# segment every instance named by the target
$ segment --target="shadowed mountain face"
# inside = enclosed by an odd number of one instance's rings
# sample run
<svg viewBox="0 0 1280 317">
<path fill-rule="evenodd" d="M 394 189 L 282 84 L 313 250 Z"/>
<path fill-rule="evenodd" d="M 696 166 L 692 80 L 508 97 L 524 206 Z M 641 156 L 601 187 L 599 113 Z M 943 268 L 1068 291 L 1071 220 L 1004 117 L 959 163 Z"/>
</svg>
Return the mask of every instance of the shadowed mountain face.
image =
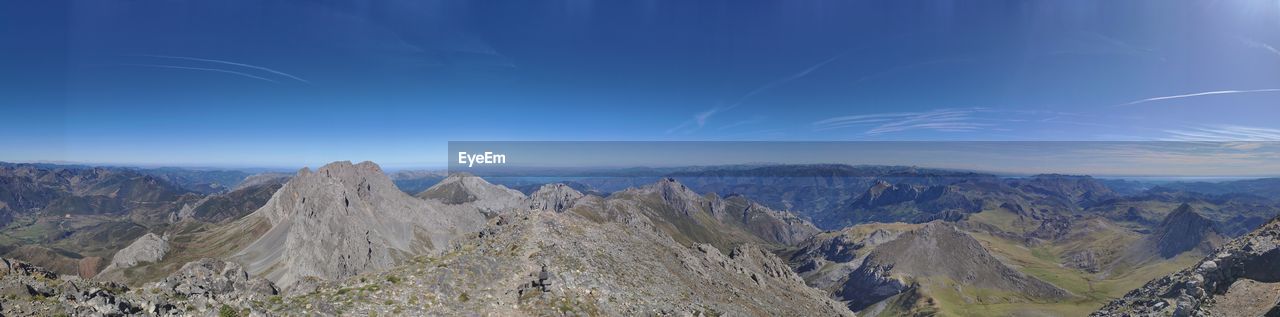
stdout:
<svg viewBox="0 0 1280 317">
<path fill-rule="evenodd" d="M 253 183 L 243 184 L 228 192 L 208 196 L 192 204 L 186 205 L 177 215 L 177 219 L 192 219 L 205 222 L 218 223 L 240 219 L 256 210 L 265 204 L 282 185 L 290 178 L 286 177 L 282 178 L 277 177 Z"/>
<path fill-rule="evenodd" d="M 1206 253 L 1213 250 L 1216 246 L 1221 244 L 1223 239 L 1217 232 L 1212 222 L 1194 211 L 1190 205 L 1184 204 L 1173 211 L 1160 223 L 1156 227 L 1151 237 L 1151 241 L 1159 255 L 1165 258 L 1170 258 L 1187 251 L 1199 248 Z"/>
</svg>

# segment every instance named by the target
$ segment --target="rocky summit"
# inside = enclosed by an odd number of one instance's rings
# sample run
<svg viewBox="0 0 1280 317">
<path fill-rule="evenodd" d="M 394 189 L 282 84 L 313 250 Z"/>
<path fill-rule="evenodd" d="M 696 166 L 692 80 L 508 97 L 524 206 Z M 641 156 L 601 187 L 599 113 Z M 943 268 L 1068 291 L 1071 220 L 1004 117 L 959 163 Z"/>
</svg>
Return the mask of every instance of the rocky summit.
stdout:
<svg viewBox="0 0 1280 317">
<path fill-rule="evenodd" d="M 573 207 L 577 200 L 585 196 L 582 193 L 572 188 L 568 185 L 559 183 L 547 184 L 542 186 L 529 197 L 530 201 L 530 208 L 540 210 L 561 212 L 569 208 Z"/>
<path fill-rule="evenodd" d="M 473 209 L 454 207 L 438 202 L 414 198 L 400 191 L 375 163 L 369 162 L 358 163 L 338 162 L 326 165 L 315 171 L 303 168 L 262 207 L 247 217 L 266 219 L 271 226 L 270 230 L 231 256 L 232 261 L 244 263 L 248 272 L 268 278 L 286 288 L 304 278 L 311 277 L 325 280 L 346 278 L 361 273 L 390 268 L 402 259 L 443 249 L 460 236 L 477 230 L 484 224 L 484 217 Z"/>
</svg>

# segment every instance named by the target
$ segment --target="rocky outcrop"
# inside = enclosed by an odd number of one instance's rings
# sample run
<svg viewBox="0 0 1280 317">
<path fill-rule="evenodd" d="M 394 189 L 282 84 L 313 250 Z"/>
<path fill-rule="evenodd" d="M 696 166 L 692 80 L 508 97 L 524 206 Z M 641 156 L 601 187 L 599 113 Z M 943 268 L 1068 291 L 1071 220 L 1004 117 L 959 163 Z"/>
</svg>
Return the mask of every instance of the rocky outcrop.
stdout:
<svg viewBox="0 0 1280 317">
<path fill-rule="evenodd" d="M 1280 231 L 1280 218 L 1276 218 L 1263 226 L 1242 237 L 1232 240 L 1192 267 L 1152 281 L 1101 308 L 1092 315 L 1094 316 L 1280 316 L 1280 268 Z"/>
<path fill-rule="evenodd" d="M 559 183 L 543 185 L 529 197 L 530 203 L 530 208 L 539 210 L 561 212 L 572 207 L 580 199 L 585 195 L 567 185 Z"/>
<path fill-rule="evenodd" d="M 128 246 L 116 252 L 112 259 L 111 263 L 104 271 L 123 269 L 135 266 L 141 262 L 156 262 L 162 259 L 169 250 L 169 245 L 167 240 L 163 237 L 154 233 L 147 233 L 136 240 Z"/>
<path fill-rule="evenodd" d="M 164 280 L 133 290 L 119 284 L 86 280 L 75 277 L 61 276 L 53 272 L 16 260 L 0 258 L 0 311 L 0 315 L 13 316 L 35 315 L 40 316 L 66 315 L 73 316 L 119 316 L 134 315 L 157 316 L 179 316 L 231 314 L 244 316 L 256 311 L 260 313 L 262 303 L 278 293 L 274 285 L 264 279 L 250 276 L 236 264 L 212 259 L 205 259 L 190 263 Z"/>
<path fill-rule="evenodd" d="M 361 273 L 391 268 L 400 260 L 414 255 L 437 252 L 459 237 L 478 230 L 484 223 L 484 216 L 473 207 L 449 206 L 442 203 L 414 198 L 400 191 L 375 163 L 368 163 L 335 162 L 313 171 L 303 168 L 263 206 L 248 217 L 261 217 L 270 223 L 271 229 L 229 258 L 245 265 L 245 270 L 252 274 L 265 277 L 286 288 L 307 276 L 328 280 L 345 278 Z"/>
<path fill-rule="evenodd" d="M 840 293 L 848 281 L 848 276 L 861 266 L 863 259 L 877 246 L 895 239 L 904 232 L 919 225 L 889 224 L 863 224 L 838 231 L 821 233 L 799 244 L 795 250 L 786 252 L 790 266 L 811 286 L 835 294 Z"/>
<path fill-rule="evenodd" d="M 182 268 L 160 281 L 144 286 L 140 294 L 149 304 L 143 307 L 150 307 L 156 313 L 163 314 L 179 308 L 168 301 L 177 298 L 185 302 L 187 307 L 207 307 L 229 303 L 233 304 L 237 311 L 242 307 L 248 307 L 250 303 L 266 301 L 267 297 L 279 294 L 277 287 L 271 282 L 264 278 L 252 276 L 236 263 L 207 258 L 185 264 Z"/>
</svg>

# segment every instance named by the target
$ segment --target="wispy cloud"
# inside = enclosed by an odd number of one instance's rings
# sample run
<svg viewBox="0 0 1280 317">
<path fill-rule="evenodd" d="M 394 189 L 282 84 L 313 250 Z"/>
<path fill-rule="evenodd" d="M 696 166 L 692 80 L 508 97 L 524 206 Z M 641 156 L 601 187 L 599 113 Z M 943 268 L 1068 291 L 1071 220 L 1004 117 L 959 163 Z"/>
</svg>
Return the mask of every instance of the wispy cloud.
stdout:
<svg viewBox="0 0 1280 317">
<path fill-rule="evenodd" d="M 195 61 L 200 62 L 220 64 L 240 67 L 263 71 L 269 73 L 295 80 L 304 83 L 311 84 L 308 80 L 280 71 L 265 67 L 243 63 L 221 60 L 190 57 L 183 56 L 161 55 L 141 54 L 136 56 L 180 60 Z"/>
<path fill-rule="evenodd" d="M 1186 98 L 1215 95 L 1242 94 L 1273 92 L 1280 92 L 1280 88 L 1270 88 L 1268 89 L 1238 90 L 1228 90 L 1210 91 L 1177 95 L 1155 97 L 1132 101 L 1127 103 L 1116 105 L 1117 106 L 1127 106 L 1140 104 L 1150 102 Z"/>
<path fill-rule="evenodd" d="M 1167 60 L 1158 50 L 1138 45 L 1104 34 L 1096 32 L 1087 32 L 1085 33 L 1076 33 L 1067 39 L 1074 40 L 1066 43 L 1071 44 L 1080 44 L 1071 47 L 1067 47 L 1054 50 L 1047 52 L 1048 55 L 1105 55 L 1128 56 L 1138 58 L 1148 58 L 1157 60 L 1163 62 Z"/>
<path fill-rule="evenodd" d="M 940 109 L 924 112 L 909 112 L 853 115 L 830 118 L 814 122 L 811 125 L 814 131 L 822 131 L 858 127 L 869 128 L 864 133 L 868 135 L 875 135 L 913 130 L 929 130 L 947 132 L 966 132 L 980 130 L 992 126 L 992 124 L 981 122 L 974 114 L 984 110 L 978 107 L 971 109 Z"/>
<path fill-rule="evenodd" d="M 675 127 L 668 129 L 667 134 L 678 132 L 691 132 L 704 127 L 710 118 L 718 114 L 723 113 L 736 108 L 745 103 L 755 96 L 804 77 L 847 55 L 850 51 L 846 51 L 810 66 L 798 72 L 775 80 L 753 89 L 740 97 L 735 102 L 725 105 L 719 105 L 695 114 L 690 120 L 687 120 Z"/>
<path fill-rule="evenodd" d="M 1211 141 L 1216 142 L 1239 141 L 1280 141 L 1280 129 L 1227 125 L 1220 125 L 1216 126 L 1206 126 L 1164 131 L 1169 135 L 1166 139 L 1173 141 Z"/>
<path fill-rule="evenodd" d="M 241 72 L 222 69 L 180 66 L 151 64 L 121 64 L 128 66 L 159 68 L 190 70 L 214 72 L 224 73 L 249 78 L 265 81 L 273 83 L 278 83 L 277 81 Z"/>
<path fill-rule="evenodd" d="M 1280 58 L 1280 50 L 1266 43 L 1243 37 L 1239 37 L 1239 40 L 1248 46 L 1263 49 L 1268 51 Z"/>
</svg>

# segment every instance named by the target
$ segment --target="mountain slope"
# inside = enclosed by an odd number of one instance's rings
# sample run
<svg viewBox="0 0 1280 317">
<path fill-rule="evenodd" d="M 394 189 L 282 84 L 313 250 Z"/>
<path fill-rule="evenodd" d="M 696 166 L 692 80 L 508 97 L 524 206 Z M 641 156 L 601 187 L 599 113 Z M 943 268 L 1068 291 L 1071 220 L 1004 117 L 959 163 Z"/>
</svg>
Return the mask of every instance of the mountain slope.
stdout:
<svg viewBox="0 0 1280 317">
<path fill-rule="evenodd" d="M 368 162 L 353 165 L 349 162 L 335 162 L 313 172 L 305 168 L 273 195 L 270 202 L 247 217 L 266 219 L 272 228 L 255 241 L 229 258 L 244 265 L 251 274 L 267 277 L 285 288 L 308 276 L 324 279 L 340 279 L 364 272 L 389 268 L 401 259 L 442 249 L 457 237 L 476 231 L 483 223 L 483 216 L 472 209 L 448 207 L 443 204 L 413 198 L 398 190 L 376 164 Z"/>
<path fill-rule="evenodd" d="M 776 245 L 784 245 L 798 242 L 818 232 L 813 225 L 789 213 L 775 211 L 739 196 L 722 198 L 715 194 L 701 195 L 672 178 L 664 178 L 653 184 L 617 192 L 604 199 L 585 199 L 569 210 L 580 213 L 594 219 L 608 219 L 625 222 L 639 214 L 654 222 L 655 226 L 680 242 L 689 245 L 700 243 L 711 244 L 722 250 L 728 250 L 738 244 L 749 242 Z"/>
<path fill-rule="evenodd" d="M 365 315 L 374 312 L 393 312 L 404 315 L 588 315 L 631 316 L 635 315 L 820 316 L 853 315 L 848 310 L 819 291 L 805 286 L 776 256 L 753 245 L 741 245 L 726 253 L 705 244 L 687 246 L 677 243 L 641 215 L 629 222 L 595 222 L 572 212 L 536 211 L 524 213 L 504 213 L 476 239 L 468 239 L 455 249 L 438 256 L 422 257 L 389 271 L 349 278 L 341 283 L 321 285 L 314 294 L 288 299 L 279 309 L 293 311 L 310 307 L 322 314 Z M 536 285 L 545 267 L 547 291 Z"/>
<path fill-rule="evenodd" d="M 206 222 L 218 223 L 238 219 L 255 211 L 262 206 L 290 179 L 286 176 L 266 175 L 261 177 L 257 176 L 252 176 L 228 192 L 210 195 L 205 197 L 194 203 L 186 205 L 174 216 L 175 220 L 196 220 Z"/>
<path fill-rule="evenodd" d="M 897 238 L 879 245 L 865 257 L 858 269 L 850 274 L 849 280 L 837 295 L 849 301 L 850 308 L 860 311 L 899 293 L 917 291 L 927 296 L 932 292 L 945 291 L 953 285 L 961 285 L 972 292 L 983 290 L 1035 300 L 1060 300 L 1072 297 L 1070 293 L 1050 284 L 1012 269 L 990 254 L 977 240 L 945 223 L 934 222 L 917 229 L 903 233 Z M 984 302 L 1004 302 L 1007 295 L 991 295 L 988 299 L 980 295 L 973 300 Z"/>
</svg>

